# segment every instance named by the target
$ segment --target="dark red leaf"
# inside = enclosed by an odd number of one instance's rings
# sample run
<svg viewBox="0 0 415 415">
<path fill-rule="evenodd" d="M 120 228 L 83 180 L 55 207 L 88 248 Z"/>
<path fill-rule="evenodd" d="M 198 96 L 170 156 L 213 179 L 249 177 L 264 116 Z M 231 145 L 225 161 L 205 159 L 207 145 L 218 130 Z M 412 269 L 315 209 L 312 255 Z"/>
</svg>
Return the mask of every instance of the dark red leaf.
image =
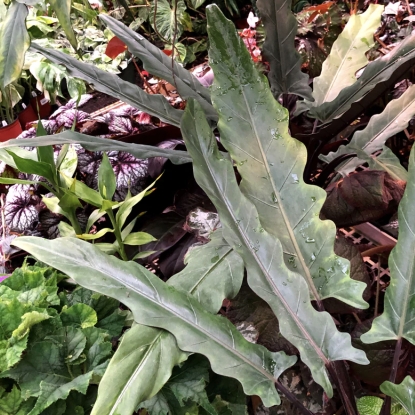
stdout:
<svg viewBox="0 0 415 415">
<path fill-rule="evenodd" d="M 118 38 L 118 37 L 114 36 L 109 42 L 106 49 L 105 54 L 112 59 L 116 59 L 115 58 L 126 50 L 127 50 L 127 47 L 123 41 Z"/>
</svg>

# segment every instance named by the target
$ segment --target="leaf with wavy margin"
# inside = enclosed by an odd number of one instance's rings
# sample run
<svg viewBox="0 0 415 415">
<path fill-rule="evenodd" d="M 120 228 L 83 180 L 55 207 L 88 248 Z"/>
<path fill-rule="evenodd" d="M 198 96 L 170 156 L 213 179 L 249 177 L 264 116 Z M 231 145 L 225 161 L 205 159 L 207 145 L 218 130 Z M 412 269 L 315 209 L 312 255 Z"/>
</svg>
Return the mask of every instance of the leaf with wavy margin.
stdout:
<svg viewBox="0 0 415 415">
<path fill-rule="evenodd" d="M 414 66 L 415 60 L 415 35 L 411 35 L 406 38 L 388 54 L 374 61 L 369 63 L 357 81 L 350 86 L 343 89 L 333 101 L 324 103 L 321 105 L 310 110 L 309 114 L 325 123 L 336 119 L 337 124 L 344 128 L 352 121 L 370 104 L 383 94 L 386 89 L 392 86 L 408 72 Z M 345 112 L 348 119 L 341 117 Z"/>
<path fill-rule="evenodd" d="M 272 353 L 263 347 L 246 341 L 231 323 L 227 319 L 213 315 L 204 310 L 195 298 L 170 287 L 148 270 L 134 262 L 125 262 L 103 253 L 92 245 L 74 238 L 60 238 L 51 241 L 36 237 L 22 237 L 16 239 L 15 245 L 30 253 L 38 259 L 65 273 L 86 288 L 117 299 L 128 307 L 132 311 L 135 321 L 141 324 L 165 329 L 175 336 L 178 346 L 184 351 L 203 354 L 209 359 L 213 371 L 224 376 L 232 377 L 240 381 L 247 395 L 259 395 L 266 406 L 271 406 L 279 403 L 280 399 L 274 385 L 279 375 L 296 361 L 295 357 L 286 355 L 282 352 Z"/>
<path fill-rule="evenodd" d="M 202 106 L 209 119 L 216 121 L 218 117 L 216 112 L 212 106 L 210 96 L 210 91 L 202 85 L 194 75 L 177 62 L 169 57 L 161 50 L 143 37 L 129 28 L 119 21 L 108 15 L 101 14 L 99 17 L 112 32 L 127 45 L 129 51 L 140 59 L 143 63 L 145 70 L 154 75 L 169 82 L 176 87 L 179 94 L 183 99 L 193 98 L 197 99 Z"/>
<path fill-rule="evenodd" d="M 323 189 L 304 183 L 303 176 L 307 155 L 306 148 L 302 143 L 290 137 L 288 130 L 288 112 L 273 98 L 266 78 L 258 73 L 243 42 L 237 34 L 232 23 L 224 17 L 218 8 L 210 7 L 207 10 L 210 45 L 210 58 L 215 75 L 215 80 L 212 89 L 212 101 L 219 114 L 218 128 L 221 134 L 221 142 L 230 153 L 242 177 L 241 190 L 254 204 L 258 211 L 263 228 L 282 242 L 285 264 L 291 271 L 301 274 L 307 282 L 313 299 L 320 301 L 326 298 L 333 297 L 359 308 L 367 308 L 367 303 L 361 298 L 366 285 L 350 278 L 349 261 L 334 254 L 336 228 L 333 222 L 319 220 L 319 213 L 327 195 Z"/>
<path fill-rule="evenodd" d="M 387 148 L 385 144 L 388 138 L 405 129 L 415 113 L 415 85 L 411 85 L 402 96 L 397 99 L 390 101 L 382 113 L 373 116 L 370 120 L 366 128 L 355 133 L 349 144 L 340 146 L 336 152 L 332 152 L 327 155 L 322 155 L 318 158 L 329 163 L 338 157 L 345 154 L 356 153 L 357 157 L 349 159 L 336 168 L 339 173 L 345 176 L 353 171 L 360 165 L 367 162 L 372 169 L 387 171 L 395 180 L 407 180 L 407 172 L 401 165 L 399 160 L 390 150 L 383 158 L 374 156 L 373 153 Z"/>
<path fill-rule="evenodd" d="M 392 397 L 395 401 L 399 402 L 408 413 L 410 415 L 415 415 L 415 382 L 410 376 L 406 376 L 404 380 L 399 385 L 386 381 L 380 385 L 381 391 L 387 395 Z"/>
<path fill-rule="evenodd" d="M 260 223 L 256 207 L 239 189 L 231 162 L 219 153 L 215 139 L 202 110 L 197 102 L 190 100 L 182 120 L 182 130 L 186 145 L 192 157 L 195 179 L 213 202 L 218 211 L 224 231 L 224 236 L 227 241 L 243 259 L 248 272 L 248 282 L 253 291 L 268 303 L 279 320 L 281 334 L 299 350 L 302 359 L 309 367 L 316 382 L 323 386 L 330 397 L 333 393 L 332 386 L 326 371 L 326 365 L 335 360 L 351 360 L 363 365 L 368 363 L 364 353 L 352 347 L 350 335 L 338 332 L 330 315 L 326 312 L 317 312 L 312 306 L 307 284 L 303 277 L 287 268 L 283 259 L 283 249 L 279 240 L 265 230 Z M 209 6 L 210 10 L 217 6 Z"/>
<path fill-rule="evenodd" d="M 415 197 L 415 150 L 413 149 L 410 156 L 408 178 L 405 192 L 398 209 L 399 232 L 398 242 L 389 257 L 389 265 L 391 281 L 389 286 L 386 290 L 383 314 L 374 319 L 371 329 L 360 337 L 364 343 L 374 343 L 386 340 L 400 340 L 405 339 L 415 345 L 415 306 L 415 257 L 413 253 L 415 249 L 415 216 L 413 212 Z"/>
<path fill-rule="evenodd" d="M 373 35 L 379 25 L 384 6 L 371 4 L 365 12 L 361 14 L 354 14 L 350 18 L 342 32 L 333 44 L 329 55 L 323 64 L 321 75 L 315 78 L 313 82 L 313 96 L 315 100 L 313 103 L 305 103 L 311 106 L 319 106 L 325 103 L 333 101 L 345 87 L 352 85 L 356 80 L 356 72 L 368 64 L 368 60 L 365 54 L 374 44 Z"/>
<path fill-rule="evenodd" d="M 148 94 L 139 87 L 121 79 L 117 75 L 109 73 L 94 66 L 94 65 L 81 62 L 74 58 L 62 52 L 51 49 L 46 49 L 32 42 L 31 50 L 40 53 L 48 59 L 57 64 L 65 66 L 69 74 L 74 77 L 79 78 L 94 86 L 95 89 L 119 99 L 124 102 L 129 104 L 158 118 L 163 121 L 176 126 L 180 125 L 180 119 L 183 111 L 173 108 L 164 96 L 159 94 L 153 95 Z"/>
<path fill-rule="evenodd" d="M 263 48 L 263 54 L 270 64 L 270 71 L 268 76 L 272 92 L 277 100 L 282 93 L 291 94 L 295 94 L 311 101 L 315 100 L 314 99 L 311 92 L 311 88 L 308 83 L 309 78 L 307 74 L 301 72 L 301 58 L 295 47 L 295 36 L 297 32 L 298 23 L 291 10 L 291 0 L 258 0 L 256 4 L 259 10 L 265 29 L 266 36 Z"/>
<path fill-rule="evenodd" d="M 178 348 L 173 335 L 163 330 L 136 325 L 126 334 L 118 348 L 99 386 L 98 397 L 91 415 L 108 415 L 118 413 L 125 415 L 132 414 L 139 403 L 152 398 L 163 386 L 170 377 L 173 367 L 186 359 L 187 355 Z M 197 298 L 200 304 L 211 313 L 216 314 L 225 298 L 233 298 L 240 289 L 244 273 L 243 261 L 223 239 L 221 229 L 212 234 L 211 241 L 204 245 L 192 248 L 187 257 L 188 264 L 185 269 L 168 280 L 167 284 L 190 294 Z"/>
</svg>

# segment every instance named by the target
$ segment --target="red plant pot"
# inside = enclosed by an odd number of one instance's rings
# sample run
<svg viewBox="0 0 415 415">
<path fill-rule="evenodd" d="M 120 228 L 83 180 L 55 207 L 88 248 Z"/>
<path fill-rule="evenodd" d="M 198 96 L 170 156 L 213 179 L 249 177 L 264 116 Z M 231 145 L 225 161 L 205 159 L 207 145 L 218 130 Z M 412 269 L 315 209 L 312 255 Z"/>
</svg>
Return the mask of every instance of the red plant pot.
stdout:
<svg viewBox="0 0 415 415">
<path fill-rule="evenodd" d="M 10 139 L 14 139 L 15 138 L 23 132 L 22 128 L 18 119 L 17 118 L 14 122 L 6 126 L 2 127 L 0 127 L 0 142 L 2 142 L 6 141 Z"/>
<path fill-rule="evenodd" d="M 37 120 L 37 117 L 35 112 L 32 106 L 28 105 L 23 111 L 19 113 L 18 118 L 20 122 L 21 126 L 23 130 L 26 130 L 26 124 Z"/>
<path fill-rule="evenodd" d="M 49 100 L 45 98 L 44 94 L 41 94 L 41 95 L 31 98 L 30 102 L 33 109 L 36 115 L 39 113 L 41 119 L 42 118 L 43 119 L 48 118 L 51 113 L 51 106 Z"/>
</svg>

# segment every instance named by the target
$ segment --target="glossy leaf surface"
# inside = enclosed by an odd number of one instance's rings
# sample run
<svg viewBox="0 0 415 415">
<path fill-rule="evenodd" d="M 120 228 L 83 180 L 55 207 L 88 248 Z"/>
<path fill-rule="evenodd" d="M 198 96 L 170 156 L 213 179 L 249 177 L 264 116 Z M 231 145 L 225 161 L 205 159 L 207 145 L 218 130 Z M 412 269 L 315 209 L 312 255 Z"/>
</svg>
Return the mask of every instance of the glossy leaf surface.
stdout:
<svg viewBox="0 0 415 415">
<path fill-rule="evenodd" d="M 319 220 L 319 214 L 326 197 L 325 190 L 304 183 L 303 176 L 307 155 L 306 147 L 288 134 L 288 112 L 273 97 L 265 77 L 259 74 L 243 42 L 237 34 L 231 22 L 226 19 L 217 7 L 211 6 L 207 9 L 209 35 L 211 47 L 209 52 L 212 67 L 215 73 L 215 79 L 212 88 L 212 101 L 219 114 L 218 128 L 221 134 L 221 142 L 230 153 L 242 177 L 241 192 L 252 201 L 258 211 L 262 227 L 282 242 L 285 264 L 291 271 L 301 274 L 308 284 L 312 298 L 319 301 L 325 298 L 333 297 L 359 308 L 366 308 L 367 304 L 362 299 L 364 284 L 351 280 L 348 261 L 335 255 L 333 248 L 336 232 L 334 222 Z"/>
<path fill-rule="evenodd" d="M 353 348 L 349 334 L 338 332 L 330 315 L 325 312 L 318 312 L 311 306 L 309 289 L 303 277 L 289 269 L 283 260 L 283 249 L 279 240 L 265 230 L 258 219 L 258 212 L 255 206 L 239 189 L 231 161 L 224 159 L 218 151 L 217 144 L 200 106 L 195 101 L 189 101 L 182 122 L 182 130 L 187 148 L 193 159 L 194 173 L 196 180 L 209 197 L 218 211 L 224 231 L 224 236 L 227 241 L 243 259 L 248 273 L 248 282 L 251 288 L 268 303 L 280 322 L 280 331 L 300 352 L 301 358 L 309 367 L 316 382 L 322 385 L 330 396 L 333 392 L 325 367 L 331 360 L 352 360 L 364 365 L 368 362 L 363 352 Z"/>
<path fill-rule="evenodd" d="M 409 415 L 415 415 L 415 383 L 413 379 L 408 375 L 399 385 L 394 384 L 388 381 L 384 382 L 380 387 L 381 391 L 387 395 L 392 397 L 396 401 L 400 403 L 405 409 Z"/>
<path fill-rule="evenodd" d="M 355 133 L 349 144 L 340 146 L 338 150 L 320 158 L 324 161 L 328 163 L 340 156 L 345 154 L 356 153 L 357 157 L 349 159 L 344 163 L 335 169 L 344 176 L 352 172 L 360 165 L 366 162 L 373 170 L 382 170 L 386 171 L 396 180 L 407 181 L 407 171 L 402 167 L 398 158 L 385 145 L 388 138 L 396 134 L 406 128 L 409 122 L 415 113 L 415 86 L 411 85 L 404 93 L 401 97 L 388 103 L 383 112 L 372 117 L 365 129 Z M 382 149 L 383 158 L 372 154 Z"/>
</svg>

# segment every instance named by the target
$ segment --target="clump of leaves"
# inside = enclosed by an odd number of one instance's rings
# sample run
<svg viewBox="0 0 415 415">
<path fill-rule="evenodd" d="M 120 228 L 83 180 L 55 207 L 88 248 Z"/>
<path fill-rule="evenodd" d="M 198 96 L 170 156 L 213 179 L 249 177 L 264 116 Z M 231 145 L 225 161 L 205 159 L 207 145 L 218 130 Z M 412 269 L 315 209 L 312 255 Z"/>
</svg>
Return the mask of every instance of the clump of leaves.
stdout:
<svg viewBox="0 0 415 415">
<path fill-rule="evenodd" d="M 0 304 L 2 327 L 0 338 L 0 378 L 0 411 L 9 415 L 53 413 L 66 414 L 89 413 L 96 396 L 96 387 L 103 375 L 113 353 L 111 340 L 120 336 L 129 312 L 120 310 L 118 301 L 82 288 L 76 288 L 72 291 L 60 290 L 58 284 L 63 282 L 67 278 L 55 270 L 39 264 L 30 266 L 25 263 L 22 267 L 17 269 L 0 284 Z"/>
</svg>

